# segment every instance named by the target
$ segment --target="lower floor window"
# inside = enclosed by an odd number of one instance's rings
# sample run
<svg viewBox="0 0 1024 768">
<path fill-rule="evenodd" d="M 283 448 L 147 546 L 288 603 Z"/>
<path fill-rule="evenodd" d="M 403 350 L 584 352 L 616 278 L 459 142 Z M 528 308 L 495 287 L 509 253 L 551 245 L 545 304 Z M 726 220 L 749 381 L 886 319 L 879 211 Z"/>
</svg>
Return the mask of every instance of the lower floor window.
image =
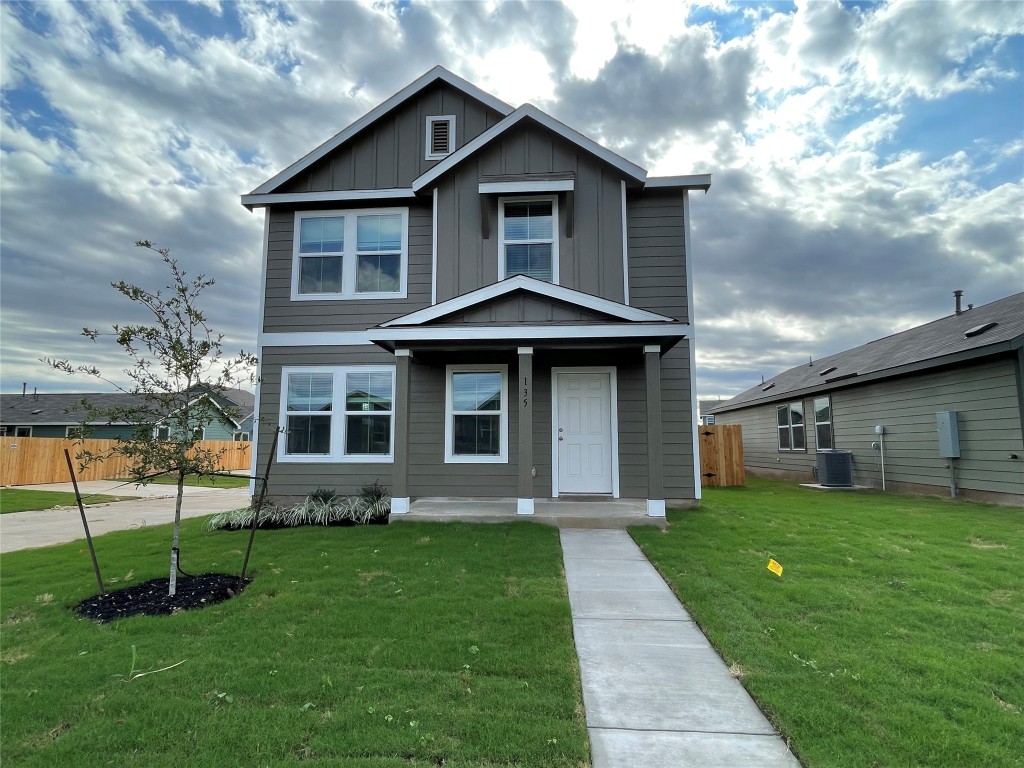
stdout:
<svg viewBox="0 0 1024 768">
<path fill-rule="evenodd" d="M 445 460 L 452 463 L 465 462 L 507 462 L 508 424 L 507 383 L 507 365 L 486 366 L 452 365 L 446 369 Z"/>
<path fill-rule="evenodd" d="M 801 451 L 805 450 L 803 402 L 794 402 L 784 405 L 777 406 L 778 442 L 779 451 L 797 450 Z"/>
<path fill-rule="evenodd" d="M 282 370 L 282 386 L 281 422 L 287 433 L 283 460 L 331 461 L 386 460 L 392 459 L 394 367 L 349 366 L 325 368 L 286 368 Z"/>
</svg>

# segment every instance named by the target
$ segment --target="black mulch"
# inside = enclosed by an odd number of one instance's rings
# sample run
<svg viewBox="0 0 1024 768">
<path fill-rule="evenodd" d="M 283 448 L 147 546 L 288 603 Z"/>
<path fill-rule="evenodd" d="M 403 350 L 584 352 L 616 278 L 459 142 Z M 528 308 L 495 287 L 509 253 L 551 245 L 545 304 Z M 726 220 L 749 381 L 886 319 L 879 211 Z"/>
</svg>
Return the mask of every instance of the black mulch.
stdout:
<svg viewBox="0 0 1024 768">
<path fill-rule="evenodd" d="M 168 595 L 169 578 L 161 578 L 88 598 L 77 605 L 74 610 L 84 617 L 102 623 L 141 614 L 153 616 L 168 615 L 177 611 L 200 608 L 228 600 L 241 592 L 237 574 L 207 573 L 196 576 L 178 576 L 176 584 L 176 594 L 172 597 Z M 247 577 L 240 587 L 242 588 L 252 580 Z"/>
</svg>

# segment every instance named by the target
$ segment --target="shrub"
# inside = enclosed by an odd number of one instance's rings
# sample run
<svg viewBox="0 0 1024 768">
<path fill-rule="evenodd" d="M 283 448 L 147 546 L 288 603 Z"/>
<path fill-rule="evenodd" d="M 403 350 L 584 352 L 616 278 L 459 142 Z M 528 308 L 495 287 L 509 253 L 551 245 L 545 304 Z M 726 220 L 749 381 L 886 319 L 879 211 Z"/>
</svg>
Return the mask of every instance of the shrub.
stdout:
<svg viewBox="0 0 1024 768">
<path fill-rule="evenodd" d="M 329 525 L 364 524 L 386 520 L 390 512 L 390 499 L 387 488 L 376 482 L 362 487 L 359 497 L 338 497 L 335 491 L 321 488 L 311 492 L 301 503 L 288 507 L 264 506 L 259 512 L 257 527 L 264 528 L 296 527 L 306 525 Z M 252 506 L 216 514 L 207 519 L 206 527 L 210 530 L 226 529 L 235 530 L 250 527 L 256 514 Z"/>
</svg>

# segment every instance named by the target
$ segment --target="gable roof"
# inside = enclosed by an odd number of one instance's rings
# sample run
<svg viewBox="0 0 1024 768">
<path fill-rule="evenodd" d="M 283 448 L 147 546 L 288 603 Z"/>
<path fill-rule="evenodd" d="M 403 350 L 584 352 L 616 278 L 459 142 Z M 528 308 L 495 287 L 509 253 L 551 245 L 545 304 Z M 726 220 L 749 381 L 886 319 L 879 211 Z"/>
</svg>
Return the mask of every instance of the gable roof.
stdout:
<svg viewBox="0 0 1024 768">
<path fill-rule="evenodd" d="M 416 95 L 437 81 L 442 81 L 462 91 L 503 115 L 507 115 L 513 111 L 511 106 L 440 66 L 436 66 L 426 73 L 371 110 L 334 136 L 253 190 L 248 194 L 253 195 L 269 193 L 315 163 L 340 146 L 346 141 L 393 109 Z"/>
<path fill-rule="evenodd" d="M 740 394 L 709 412 L 720 413 L 742 407 L 782 400 L 790 397 L 902 375 L 957 362 L 1007 352 L 1024 346 L 1024 292 L 1014 295 L 895 334 L 813 362 L 792 368 Z M 990 323 L 994 325 L 980 332 L 973 332 Z"/>
<path fill-rule="evenodd" d="M 416 311 L 381 324 L 381 328 L 418 326 L 486 303 L 503 296 L 520 291 L 555 300 L 607 315 L 618 320 L 630 322 L 678 323 L 673 318 L 633 307 L 523 275 L 517 275 L 429 307 Z"/>
<path fill-rule="evenodd" d="M 505 133 L 525 119 L 529 119 L 548 129 L 619 170 L 625 175 L 642 185 L 647 177 L 646 170 L 615 153 L 552 117 L 531 104 L 524 104 L 499 122 L 470 141 L 413 181 L 412 187 L 417 193 L 427 187 L 442 175 L 460 163 L 468 157 Z"/>
</svg>

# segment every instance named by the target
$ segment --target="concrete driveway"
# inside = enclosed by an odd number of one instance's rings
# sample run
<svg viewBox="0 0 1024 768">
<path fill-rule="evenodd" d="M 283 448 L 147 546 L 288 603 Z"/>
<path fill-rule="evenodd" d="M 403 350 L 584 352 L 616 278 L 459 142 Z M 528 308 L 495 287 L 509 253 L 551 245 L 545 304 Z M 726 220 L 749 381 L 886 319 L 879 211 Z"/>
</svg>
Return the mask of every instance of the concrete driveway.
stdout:
<svg viewBox="0 0 1024 768">
<path fill-rule="evenodd" d="M 134 500 L 86 506 L 86 514 L 93 536 L 115 531 L 173 522 L 176 487 L 167 485 L 134 486 L 114 481 L 89 481 L 78 484 L 87 505 L 89 495 L 100 494 L 134 496 L 141 497 Z M 13 513 L 0 515 L 0 553 L 52 545 L 86 538 L 77 506 Z M 186 486 L 182 509 L 182 518 L 201 517 L 249 505 L 248 488 L 218 489 Z M 26 490 L 75 491 L 70 483 L 18 486 Z"/>
</svg>

